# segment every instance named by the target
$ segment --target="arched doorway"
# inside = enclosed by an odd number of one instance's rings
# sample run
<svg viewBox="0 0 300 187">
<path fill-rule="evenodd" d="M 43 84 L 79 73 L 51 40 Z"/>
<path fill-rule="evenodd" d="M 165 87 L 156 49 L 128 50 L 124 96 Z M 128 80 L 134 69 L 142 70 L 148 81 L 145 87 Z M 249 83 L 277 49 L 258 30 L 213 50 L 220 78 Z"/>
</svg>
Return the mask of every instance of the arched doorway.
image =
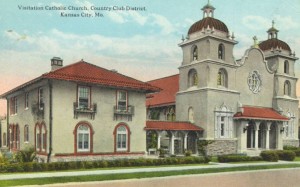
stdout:
<svg viewBox="0 0 300 187">
<path fill-rule="evenodd" d="M 261 124 L 260 122 L 258 133 L 258 148 L 260 148 L 265 149 L 266 147 L 266 140 L 267 126 L 263 121 Z"/>
<path fill-rule="evenodd" d="M 155 131 L 150 130 L 152 131 L 147 131 L 146 142 L 147 150 L 151 148 L 157 148 L 158 138 L 157 140 L 158 136 L 157 138 L 157 132 Z"/>
<path fill-rule="evenodd" d="M 276 149 L 277 145 L 277 130 L 276 126 L 277 127 L 276 123 L 272 123 L 270 129 L 270 139 L 269 141 L 270 149 Z"/>
<path fill-rule="evenodd" d="M 254 121 L 250 121 L 248 124 L 247 131 L 247 148 L 255 148 L 255 125 L 256 125 Z"/>
<path fill-rule="evenodd" d="M 191 130 L 188 134 L 187 139 L 187 150 L 192 151 L 193 154 L 196 154 L 197 152 L 197 136 L 196 132 L 192 131 Z"/>
<path fill-rule="evenodd" d="M 184 152 L 184 134 L 181 132 L 180 131 L 176 131 L 175 133 L 174 131 L 174 154 L 183 154 Z"/>
</svg>

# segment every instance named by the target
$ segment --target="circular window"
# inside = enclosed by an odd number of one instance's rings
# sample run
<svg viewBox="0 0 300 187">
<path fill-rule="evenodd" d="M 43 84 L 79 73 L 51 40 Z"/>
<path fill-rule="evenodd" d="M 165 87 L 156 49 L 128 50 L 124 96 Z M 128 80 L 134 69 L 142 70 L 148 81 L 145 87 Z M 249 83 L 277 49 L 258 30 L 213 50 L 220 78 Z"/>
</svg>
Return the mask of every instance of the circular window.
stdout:
<svg viewBox="0 0 300 187">
<path fill-rule="evenodd" d="M 249 89 L 254 93 L 256 93 L 260 92 L 262 83 L 261 78 L 261 77 L 258 72 L 259 71 L 252 71 L 254 72 L 250 72 L 248 78 L 247 82 L 248 82 Z"/>
</svg>

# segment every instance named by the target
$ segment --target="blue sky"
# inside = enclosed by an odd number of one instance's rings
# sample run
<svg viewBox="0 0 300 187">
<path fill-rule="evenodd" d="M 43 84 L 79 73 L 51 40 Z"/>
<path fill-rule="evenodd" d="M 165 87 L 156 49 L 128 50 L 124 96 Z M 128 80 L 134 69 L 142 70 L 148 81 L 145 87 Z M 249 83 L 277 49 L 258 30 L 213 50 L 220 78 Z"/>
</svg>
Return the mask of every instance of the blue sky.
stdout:
<svg viewBox="0 0 300 187">
<path fill-rule="evenodd" d="M 0 0 L 1 11 L 0 16 L 0 71 L 1 75 L 0 84 L 0 94 L 16 86 L 34 78 L 50 70 L 50 58 L 58 56 L 64 59 L 64 65 L 70 64 L 83 59 L 89 62 L 108 69 L 115 69 L 124 74 L 145 81 L 177 73 L 182 59 L 182 53 L 178 45 L 181 41 L 181 37 L 186 34 L 191 25 L 202 18 L 202 7 L 207 4 L 207 0 L 190 0 L 186 1 L 178 0 L 100 0 L 52 0 L 12 0 L 8 1 Z M 232 0 L 228 1 L 220 0 L 211 0 L 211 4 L 216 8 L 214 17 L 224 22 L 230 31 L 234 33 L 238 42 L 234 50 L 234 54 L 237 59 L 243 55 L 245 50 L 253 44 L 252 38 L 256 35 L 260 41 L 267 39 L 267 31 L 271 26 L 271 21 L 275 20 L 275 26 L 279 31 L 279 39 L 287 42 L 296 55 L 300 54 L 300 0 Z M 83 18 L 60 17 L 61 11 L 51 10 L 19 10 L 18 6 L 74 6 L 78 7 L 84 6 L 88 7 L 95 6 L 129 6 L 146 7 L 146 11 L 119 11 L 103 12 L 104 18 Z M 6 112 L 3 100 L 0 104 L 0 115 Z M 67 13 L 80 13 L 83 11 L 67 11 Z M 296 68 L 298 74 L 300 68 L 298 64 Z M 95 13 L 89 10 L 84 13 Z"/>
</svg>

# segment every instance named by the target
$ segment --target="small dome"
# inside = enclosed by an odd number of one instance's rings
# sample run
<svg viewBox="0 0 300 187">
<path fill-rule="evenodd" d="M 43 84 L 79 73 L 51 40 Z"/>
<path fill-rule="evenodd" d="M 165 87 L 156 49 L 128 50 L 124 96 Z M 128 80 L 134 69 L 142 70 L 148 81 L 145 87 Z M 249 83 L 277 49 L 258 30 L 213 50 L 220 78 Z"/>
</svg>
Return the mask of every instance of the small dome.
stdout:
<svg viewBox="0 0 300 187">
<path fill-rule="evenodd" d="M 200 31 L 204 28 L 207 28 L 208 26 L 212 29 L 213 28 L 216 30 L 221 31 L 227 33 L 229 33 L 227 26 L 221 21 L 217 19 L 210 17 L 206 17 L 201 20 L 198 21 L 191 26 L 188 32 L 189 35 L 196 32 Z"/>
<path fill-rule="evenodd" d="M 276 38 L 273 38 L 269 39 L 260 43 L 259 46 L 260 49 L 264 51 L 273 49 L 280 48 L 284 50 L 286 50 L 290 52 L 291 52 L 291 50 L 288 44 L 287 43 Z"/>
</svg>

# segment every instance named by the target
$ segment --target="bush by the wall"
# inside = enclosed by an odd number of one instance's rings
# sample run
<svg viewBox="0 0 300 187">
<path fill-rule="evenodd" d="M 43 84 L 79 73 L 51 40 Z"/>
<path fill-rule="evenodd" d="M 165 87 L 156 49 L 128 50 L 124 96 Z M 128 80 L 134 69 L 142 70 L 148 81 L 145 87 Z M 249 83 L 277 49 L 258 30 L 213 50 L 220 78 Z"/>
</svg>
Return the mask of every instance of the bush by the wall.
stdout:
<svg viewBox="0 0 300 187">
<path fill-rule="evenodd" d="M 300 156 L 300 148 L 299 147 L 291 146 L 284 146 L 283 148 L 284 150 L 288 150 L 292 151 L 297 155 L 295 156 Z"/>
<path fill-rule="evenodd" d="M 40 163 L 33 162 L 21 163 L 14 163 L 12 164 L 8 163 L 4 164 L 0 164 L 0 173 L 13 172 L 30 172 L 53 171 L 69 170 L 78 169 L 87 169 L 96 168 L 117 167 L 140 166 L 156 166 L 163 165 L 186 164 L 192 164 L 207 163 L 210 161 L 209 158 L 203 157 L 167 157 L 169 158 L 157 159 L 146 159 L 142 158 L 136 159 L 127 159 L 111 160 L 89 161 L 67 162 Z"/>
<path fill-rule="evenodd" d="M 218 161 L 222 163 L 233 162 L 240 162 L 257 161 L 261 161 L 262 159 L 263 158 L 258 156 L 252 157 L 244 155 L 221 155 L 219 156 L 218 157 Z"/>
<path fill-rule="evenodd" d="M 263 151 L 260 153 L 260 157 L 261 156 L 263 160 L 273 162 L 277 162 L 279 160 L 278 153 L 277 155 L 276 151 L 270 150 L 268 151 Z"/>
<path fill-rule="evenodd" d="M 279 160 L 292 161 L 295 159 L 296 155 L 294 151 L 290 150 L 277 150 L 276 152 L 277 156 L 278 154 Z"/>
</svg>

